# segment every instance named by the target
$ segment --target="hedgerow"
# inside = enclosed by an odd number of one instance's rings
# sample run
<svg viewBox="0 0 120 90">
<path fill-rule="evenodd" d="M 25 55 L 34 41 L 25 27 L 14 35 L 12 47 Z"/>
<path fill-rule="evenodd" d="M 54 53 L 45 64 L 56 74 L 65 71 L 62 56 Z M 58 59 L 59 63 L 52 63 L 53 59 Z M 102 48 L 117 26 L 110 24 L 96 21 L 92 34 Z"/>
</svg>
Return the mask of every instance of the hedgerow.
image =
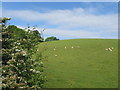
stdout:
<svg viewBox="0 0 120 90">
<path fill-rule="evenodd" d="M 37 54 L 39 55 L 38 58 L 34 59 L 32 57 L 33 53 L 36 52 L 37 48 L 35 46 L 40 43 L 43 39 L 38 31 L 34 29 L 34 30 L 29 29 L 31 28 L 27 28 L 27 30 L 21 29 L 14 25 L 12 25 L 6 26 L 6 21 L 8 20 L 7 18 L 3 18 L 2 20 L 1 18 L 2 33 L 2 41 L 1 39 L 2 45 L 2 88 L 42 88 L 44 85 L 44 83 L 46 80 L 45 76 L 43 74 L 43 67 L 42 58 L 41 54 Z M 38 66 L 39 64 L 39 69 L 37 68 Z"/>
</svg>

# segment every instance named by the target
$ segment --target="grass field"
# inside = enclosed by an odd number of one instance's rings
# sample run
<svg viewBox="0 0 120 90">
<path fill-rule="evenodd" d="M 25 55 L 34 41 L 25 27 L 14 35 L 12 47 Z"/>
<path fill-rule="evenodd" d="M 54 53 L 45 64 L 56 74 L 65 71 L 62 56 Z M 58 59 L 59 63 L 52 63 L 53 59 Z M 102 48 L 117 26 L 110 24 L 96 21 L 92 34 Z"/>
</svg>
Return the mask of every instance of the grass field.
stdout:
<svg viewBox="0 0 120 90">
<path fill-rule="evenodd" d="M 117 88 L 118 86 L 118 40 L 116 39 L 72 39 L 70 40 L 63 40 L 47 42 L 42 43 L 39 45 L 38 46 L 39 51 L 35 53 L 38 53 L 43 52 L 43 56 L 48 58 L 44 61 L 45 71 L 48 80 L 45 85 L 48 88 Z M 107 48 L 113 48 L 111 47 L 115 48 L 111 51 L 104 50 Z"/>
</svg>

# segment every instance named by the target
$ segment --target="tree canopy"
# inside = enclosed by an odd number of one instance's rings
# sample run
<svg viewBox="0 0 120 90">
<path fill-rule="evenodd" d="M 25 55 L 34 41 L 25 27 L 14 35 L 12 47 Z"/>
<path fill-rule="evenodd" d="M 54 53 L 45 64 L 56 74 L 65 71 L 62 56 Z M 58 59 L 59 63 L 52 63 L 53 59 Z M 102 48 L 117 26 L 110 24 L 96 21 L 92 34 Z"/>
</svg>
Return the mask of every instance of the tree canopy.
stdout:
<svg viewBox="0 0 120 90">
<path fill-rule="evenodd" d="M 49 41 L 60 40 L 56 38 L 58 37 L 50 36 L 52 37 L 48 37 L 44 40 L 47 41 Z"/>
</svg>

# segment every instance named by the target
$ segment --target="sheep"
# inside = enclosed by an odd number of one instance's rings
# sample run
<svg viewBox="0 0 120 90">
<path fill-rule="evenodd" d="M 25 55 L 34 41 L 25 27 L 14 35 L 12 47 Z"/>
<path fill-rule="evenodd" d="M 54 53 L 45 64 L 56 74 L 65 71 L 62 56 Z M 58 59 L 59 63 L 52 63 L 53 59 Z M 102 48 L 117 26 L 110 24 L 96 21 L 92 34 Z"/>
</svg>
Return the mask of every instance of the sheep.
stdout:
<svg viewBox="0 0 120 90">
<path fill-rule="evenodd" d="M 70 48 L 75 48 L 73 46 Z"/>
<path fill-rule="evenodd" d="M 68 47 L 65 46 L 64 48 L 66 49 Z"/>
<path fill-rule="evenodd" d="M 57 57 L 56 53 L 55 56 L 56 57 Z"/>
<path fill-rule="evenodd" d="M 110 51 L 112 51 L 112 49 L 110 48 L 107 49 Z"/>
<path fill-rule="evenodd" d="M 111 48 L 107 48 L 104 50 L 109 51 L 113 51 L 114 48 L 113 47 Z"/>
<path fill-rule="evenodd" d="M 108 50 L 108 48 L 104 49 L 107 50 Z"/>
</svg>

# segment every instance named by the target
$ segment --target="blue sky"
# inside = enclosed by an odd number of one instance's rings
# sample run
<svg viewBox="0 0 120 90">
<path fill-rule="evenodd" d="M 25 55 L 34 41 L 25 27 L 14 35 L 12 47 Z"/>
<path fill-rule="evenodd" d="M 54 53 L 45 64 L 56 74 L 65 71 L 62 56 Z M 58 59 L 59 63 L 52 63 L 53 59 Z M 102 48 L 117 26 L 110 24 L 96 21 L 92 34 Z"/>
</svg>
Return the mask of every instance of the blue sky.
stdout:
<svg viewBox="0 0 120 90">
<path fill-rule="evenodd" d="M 118 26 L 118 16 L 117 18 L 118 12 L 118 7 L 117 2 L 93 2 L 49 2 L 3 2 L 2 4 L 3 16 L 11 17 L 13 19 L 8 23 L 16 25 L 19 27 L 23 28 L 27 26 L 27 24 L 30 24 L 31 27 L 35 25 L 39 26 L 38 27 L 38 30 L 42 32 L 43 28 L 47 28 L 46 29 L 43 34 L 43 35 L 45 38 L 49 36 L 55 36 L 61 39 L 65 39 L 84 38 L 117 38 Z"/>
</svg>

